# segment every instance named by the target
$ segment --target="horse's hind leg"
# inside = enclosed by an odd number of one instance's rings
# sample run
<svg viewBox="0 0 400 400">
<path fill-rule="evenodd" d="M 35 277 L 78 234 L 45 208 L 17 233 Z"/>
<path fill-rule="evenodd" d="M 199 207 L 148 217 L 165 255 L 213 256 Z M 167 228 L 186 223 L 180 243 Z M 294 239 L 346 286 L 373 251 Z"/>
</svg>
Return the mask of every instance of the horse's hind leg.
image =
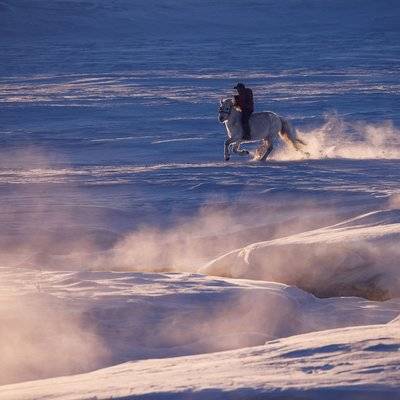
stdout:
<svg viewBox="0 0 400 400">
<path fill-rule="evenodd" d="M 260 159 L 260 161 L 266 161 L 267 157 L 269 156 L 273 149 L 273 147 L 272 142 L 268 147 L 264 154 Z"/>
<path fill-rule="evenodd" d="M 265 139 L 263 139 L 259 147 L 257 148 L 256 153 L 256 159 L 258 159 L 260 161 L 265 161 L 273 149 L 272 141 L 270 142 L 269 140 Z"/>
</svg>

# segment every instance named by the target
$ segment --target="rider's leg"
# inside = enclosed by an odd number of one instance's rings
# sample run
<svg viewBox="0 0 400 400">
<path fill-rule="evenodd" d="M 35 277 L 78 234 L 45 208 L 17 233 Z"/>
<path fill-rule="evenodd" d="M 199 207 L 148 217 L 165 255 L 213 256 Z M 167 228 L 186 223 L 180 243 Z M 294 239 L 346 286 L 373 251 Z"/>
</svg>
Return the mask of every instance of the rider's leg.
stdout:
<svg viewBox="0 0 400 400">
<path fill-rule="evenodd" d="M 247 110 L 242 110 L 242 114 L 241 119 L 243 131 L 243 140 L 250 140 L 251 136 L 250 135 L 250 129 L 249 120 L 252 113 L 251 111 Z"/>
</svg>

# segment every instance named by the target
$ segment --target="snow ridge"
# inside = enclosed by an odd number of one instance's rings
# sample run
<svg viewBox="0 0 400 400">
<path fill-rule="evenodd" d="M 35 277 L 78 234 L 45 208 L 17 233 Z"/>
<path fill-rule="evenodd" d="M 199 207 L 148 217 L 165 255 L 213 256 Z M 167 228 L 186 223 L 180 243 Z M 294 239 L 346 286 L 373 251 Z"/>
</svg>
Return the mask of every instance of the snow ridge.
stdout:
<svg viewBox="0 0 400 400">
<path fill-rule="evenodd" d="M 397 243 L 400 237 L 400 213 L 398 209 L 371 212 L 334 225 L 281 238 L 253 244 L 230 252 L 215 259 L 200 269 L 202 273 L 229 277 L 267 280 L 295 285 L 319 296 L 356 295 L 372 299 L 386 299 L 400 296 L 400 278 L 397 261 L 400 255 Z"/>
</svg>

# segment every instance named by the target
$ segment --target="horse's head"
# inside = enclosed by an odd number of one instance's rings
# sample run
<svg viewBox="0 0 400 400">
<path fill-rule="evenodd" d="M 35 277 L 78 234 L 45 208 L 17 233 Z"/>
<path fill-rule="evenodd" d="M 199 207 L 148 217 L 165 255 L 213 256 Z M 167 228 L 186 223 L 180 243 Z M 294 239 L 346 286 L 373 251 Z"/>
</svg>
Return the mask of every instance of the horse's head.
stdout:
<svg viewBox="0 0 400 400">
<path fill-rule="evenodd" d="M 228 98 L 229 99 L 221 99 L 220 102 L 219 110 L 218 115 L 219 122 L 223 123 L 228 119 L 231 112 L 232 111 L 233 103 L 232 99 Z"/>
</svg>

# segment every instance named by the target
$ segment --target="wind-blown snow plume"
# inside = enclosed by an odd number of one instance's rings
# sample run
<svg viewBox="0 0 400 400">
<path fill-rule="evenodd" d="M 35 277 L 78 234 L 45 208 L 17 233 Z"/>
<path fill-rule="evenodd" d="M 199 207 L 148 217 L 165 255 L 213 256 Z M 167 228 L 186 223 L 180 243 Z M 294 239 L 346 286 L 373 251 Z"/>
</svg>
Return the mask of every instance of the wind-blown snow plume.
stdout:
<svg viewBox="0 0 400 400">
<path fill-rule="evenodd" d="M 51 263 L 51 267 L 55 268 L 59 265 L 66 266 L 62 259 L 75 260 L 68 267 L 79 268 L 84 267 L 82 263 L 88 254 L 110 245 L 114 242 L 116 235 L 110 230 L 98 228 L 104 216 L 102 209 L 97 207 L 90 207 L 91 199 L 80 190 L 67 183 L 60 185 L 54 185 L 51 177 L 46 176 L 46 171 L 53 171 L 52 167 L 58 157 L 55 153 L 49 154 L 35 147 L 28 147 L 24 150 L 1 154 L 0 160 L 0 176 L 12 177 L 13 173 L 25 175 L 20 181 L 14 183 L 12 178 L 3 184 L 8 191 L 11 186 L 13 195 L 19 195 L 18 201 L 4 201 L 0 218 L 1 225 L 0 238 L 0 266 L 16 266 L 41 268 Z M 7 200 L 8 192 L 3 191 L 3 198 Z M 42 178 L 37 180 L 38 175 Z"/>
<path fill-rule="evenodd" d="M 65 307 L 62 301 L 46 293 L 39 291 L 35 294 L 27 294 L 23 296 L 2 293 L 0 307 L 0 363 L 1 367 L 0 384 L 30 380 L 53 376 L 65 375 L 92 370 L 104 364 L 109 358 L 108 352 L 101 339 L 97 334 L 93 325 L 88 324 L 84 317 L 73 309 Z M 19 286 L 15 283 L 10 289 L 10 293 Z"/>
<path fill-rule="evenodd" d="M 248 214 L 244 213 L 239 217 L 235 211 L 244 207 L 243 202 L 222 211 L 211 207 L 203 209 L 199 215 L 165 230 L 141 229 L 126 236 L 111 249 L 88 263 L 95 267 L 139 271 L 197 271 L 209 275 L 279 282 L 297 286 L 315 295 L 323 297 L 344 296 L 358 296 L 376 300 L 388 299 L 400 295 L 400 278 L 396 264 L 400 254 L 396 243 L 400 233 L 399 223 L 399 210 L 395 208 L 363 214 L 347 220 L 335 207 L 322 206 L 312 202 L 302 204 L 298 200 L 295 207 L 290 206 L 290 199 L 281 199 L 266 206 L 258 205 L 256 214 L 253 210 Z M 262 236 L 266 241 L 259 241 Z"/>
<path fill-rule="evenodd" d="M 174 225 L 164 229 L 158 229 L 152 226 L 144 227 L 130 233 L 125 236 L 110 250 L 94 256 L 88 263 L 96 268 L 109 268 L 123 270 L 146 271 L 195 271 L 207 261 L 230 250 L 258 241 L 262 238 L 269 239 L 321 226 L 321 222 L 332 223 L 338 220 L 334 205 L 324 204 L 318 204 L 312 201 L 287 198 L 283 199 L 279 197 L 266 203 L 259 201 L 255 202 L 248 199 L 243 199 L 228 206 L 211 203 L 202 207 L 197 214 L 190 218 L 184 218 L 177 221 Z"/>
<path fill-rule="evenodd" d="M 54 296 L 42 287 L 41 279 L 30 277 L 28 269 L 25 283 L 11 279 L 13 274 L 7 274 L 5 267 L 11 267 L 17 270 L 19 265 L 40 269 L 51 259 L 74 256 L 77 265 L 82 255 L 97 248 L 86 228 L 76 222 L 79 215 L 74 208 L 74 200 L 83 200 L 84 196 L 78 193 L 70 202 L 66 199 L 70 196 L 68 185 L 56 188 L 49 183 L 13 186 L 14 193 L 20 191 L 20 202 L 5 202 L 2 207 L 0 241 L 0 264 L 2 289 L 0 295 L 0 384 L 87 371 L 102 365 L 108 357 L 108 353 L 94 327 L 86 318 L 84 312 L 79 311 L 74 307 L 66 307 L 61 299 Z M 51 157 L 36 148 L 27 148 L 24 150 L 2 155 L 0 165 L 6 168 L 0 172 L 5 175 L 14 170 L 20 171 L 29 169 L 33 176 L 36 170 L 41 171 L 51 165 Z M 1 193 L 7 199 L 7 193 Z"/>
<path fill-rule="evenodd" d="M 341 227 L 342 240 L 326 239 L 327 235 L 337 232 L 336 228 L 330 229 L 330 225 L 343 221 L 347 217 L 357 215 L 354 203 L 348 211 L 342 203 L 340 210 L 334 202 L 302 199 L 288 194 L 272 195 L 264 201 L 252 201 L 244 197 L 230 204 L 226 201 L 212 202 L 203 206 L 197 214 L 191 217 L 177 218 L 174 224 L 163 228 L 150 225 L 142 227 L 133 225 L 133 230 L 126 234 L 115 234 L 111 231 L 104 232 L 98 227 L 102 217 L 101 212 L 91 217 L 87 207 L 83 210 L 79 207 L 65 205 L 69 187 L 63 184 L 63 190 L 46 185 L 29 185 L 30 212 L 21 212 L 21 205 L 15 204 L 9 205 L 4 218 L 8 218 L 3 227 L 1 257 L 2 265 L 42 268 L 92 269 L 138 271 L 197 271 L 212 260 L 211 267 L 201 269 L 202 273 L 236 277 L 269 280 L 296 285 L 318 296 L 353 295 L 380 299 L 395 296 L 398 292 L 396 276 L 393 262 L 396 258 L 395 234 L 387 229 L 395 229 L 397 219 L 395 197 L 391 197 L 392 214 L 380 213 L 374 223 L 379 229 L 368 222 L 363 236 L 357 236 L 353 226 Z M 46 159 L 20 155 L 17 159 L 20 164 L 45 165 Z M 73 199 L 74 204 L 81 199 L 80 194 L 76 192 Z M 264 254 L 260 247 L 266 251 L 268 256 L 252 257 L 257 253 Z M 361 204 L 358 208 L 361 215 L 368 207 Z M 52 204 L 62 198 L 63 202 L 53 209 Z M 319 236 L 312 231 L 316 228 L 324 229 Z M 307 242 L 312 235 L 315 239 L 312 245 Z M 232 262 L 230 252 L 234 252 L 236 261 Z M 9 231 L 9 227 L 18 227 L 17 231 Z M 377 239 L 364 240 L 366 236 Z"/>
<path fill-rule="evenodd" d="M 379 124 L 366 123 L 361 121 L 350 123 L 334 114 L 327 116 L 324 124 L 320 127 L 307 131 L 299 130 L 299 135 L 308 144 L 304 147 L 304 151 L 308 153 L 310 159 L 333 158 L 366 159 L 400 159 L 400 130 L 395 127 L 391 121 L 387 121 Z M 285 160 L 302 159 L 307 158 L 305 154 L 300 153 L 287 146 L 279 146 L 281 147 L 277 152 L 272 154 L 272 159 L 277 160 Z"/>
<path fill-rule="evenodd" d="M 398 266 L 400 251 L 397 244 L 400 236 L 400 216 L 399 209 L 373 212 L 330 226 L 268 241 L 256 243 L 230 252 L 208 263 L 199 271 L 205 274 L 243 278 L 275 281 L 297 286 L 318 296 L 326 297 L 339 296 L 359 296 L 377 300 L 381 300 L 400 296 L 400 278 Z"/>
</svg>

